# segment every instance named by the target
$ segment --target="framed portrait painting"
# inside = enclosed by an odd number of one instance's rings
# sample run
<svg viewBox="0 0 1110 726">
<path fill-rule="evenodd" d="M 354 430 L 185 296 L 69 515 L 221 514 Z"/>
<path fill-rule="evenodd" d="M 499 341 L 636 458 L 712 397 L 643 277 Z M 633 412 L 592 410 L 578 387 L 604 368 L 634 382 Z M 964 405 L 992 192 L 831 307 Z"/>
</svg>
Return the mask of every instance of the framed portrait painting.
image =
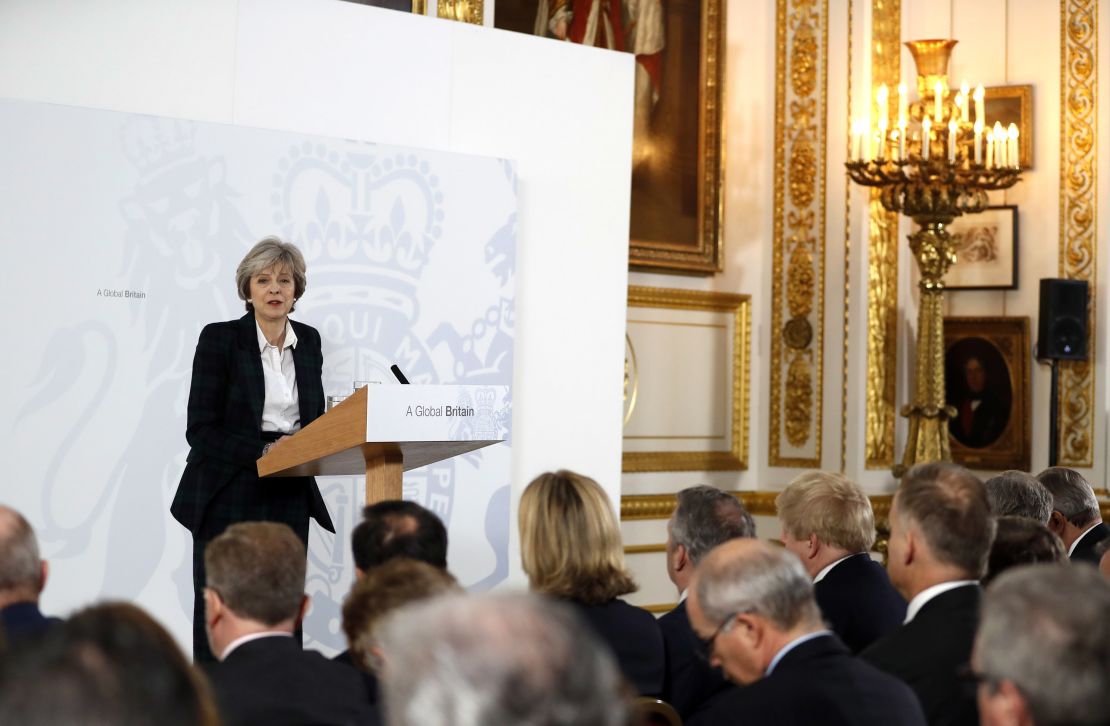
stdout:
<svg viewBox="0 0 1110 726">
<path fill-rule="evenodd" d="M 956 412 L 949 422 L 949 439 L 953 460 L 971 469 L 986 470 L 1029 469 L 1031 457 L 1029 318 L 1025 317 L 948 317 L 944 319 L 946 401 Z"/>
<path fill-rule="evenodd" d="M 634 269 L 692 274 L 713 274 L 721 269 L 723 240 L 722 209 L 724 136 L 723 119 L 725 0 L 692 0 L 677 3 L 657 0 L 497 0 L 493 24 L 499 28 L 633 54 L 636 60 L 634 99 L 629 264 Z"/>
<path fill-rule="evenodd" d="M 945 287 L 952 290 L 993 290 L 1014 289 L 1018 288 L 1018 210 L 1015 205 L 989 206 L 981 212 L 958 217 L 948 226 L 957 260 L 950 268 L 945 278 Z"/>
</svg>

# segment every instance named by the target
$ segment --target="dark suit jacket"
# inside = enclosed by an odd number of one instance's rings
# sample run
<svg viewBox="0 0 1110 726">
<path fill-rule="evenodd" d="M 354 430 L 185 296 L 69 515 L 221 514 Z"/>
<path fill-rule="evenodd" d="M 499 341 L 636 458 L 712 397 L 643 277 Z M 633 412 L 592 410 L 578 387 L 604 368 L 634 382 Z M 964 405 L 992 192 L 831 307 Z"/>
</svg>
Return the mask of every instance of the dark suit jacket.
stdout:
<svg viewBox="0 0 1110 726">
<path fill-rule="evenodd" d="M 223 513 L 231 522 L 273 518 L 257 482 L 256 460 L 262 455 L 261 421 L 265 395 L 265 382 L 259 349 L 254 314 L 249 312 L 238 320 L 209 324 L 201 332 L 194 359 L 187 413 L 186 438 L 191 447 L 186 467 L 171 507 L 173 517 L 195 534 L 199 531 L 208 505 L 220 490 L 235 480 L 242 484 L 243 496 L 236 496 L 230 506 L 235 510 Z M 309 326 L 291 320 L 298 341 L 293 351 L 302 428 L 324 413 L 321 340 L 318 332 Z M 305 491 L 304 501 L 294 497 L 288 507 L 301 509 L 329 531 L 335 531 L 314 478 L 306 477 L 299 480 Z M 300 512 L 282 512 L 277 521 L 297 518 Z M 284 480 L 285 487 L 294 486 L 293 480 Z"/>
<path fill-rule="evenodd" d="M 600 605 L 587 605 L 573 600 L 569 601 L 614 653 L 624 676 L 641 695 L 658 696 L 662 693 L 665 667 L 665 652 L 662 634 L 654 616 L 645 610 L 631 605 L 618 598 Z"/>
<path fill-rule="evenodd" d="M 665 643 L 666 668 L 662 698 L 675 708 L 684 719 L 690 716 L 699 706 L 720 691 L 730 687 L 719 669 L 711 666 L 697 654 L 700 643 L 690 624 L 684 600 L 675 608 L 658 619 L 658 623 Z"/>
<path fill-rule="evenodd" d="M 59 618 L 43 616 L 37 603 L 31 602 L 21 602 L 12 604 L 0 610 L 0 629 L 11 644 L 22 640 L 36 637 L 43 634 L 56 625 L 62 622 Z"/>
<path fill-rule="evenodd" d="M 1095 550 L 1096 545 L 1110 536 L 1110 528 L 1104 523 L 1100 523 L 1083 535 L 1069 557 L 1072 562 L 1089 562 L 1098 565 L 1101 557 Z"/>
<path fill-rule="evenodd" d="M 898 628 L 904 620 L 907 604 L 890 583 L 886 570 L 866 553 L 860 553 L 844 560 L 837 565 L 820 581 L 815 583 L 815 596 L 825 621 L 853 653 L 859 652 L 881 637 Z"/>
<path fill-rule="evenodd" d="M 358 667 L 352 658 L 350 650 L 345 650 L 332 658 L 333 662 L 344 664 L 357 672 L 363 680 L 366 690 L 368 700 L 372 703 L 377 704 L 379 699 L 379 685 L 377 677 L 373 674 Z"/>
<path fill-rule="evenodd" d="M 723 726 L 757 724 L 761 726 L 808 726 L 815 723 L 824 726 L 924 726 L 925 720 L 920 705 L 912 692 L 904 683 L 853 657 L 839 639 L 831 635 L 824 635 L 799 645 L 784 656 L 771 674 L 750 685 L 731 689 L 721 693 L 685 723 L 689 726 Z"/>
<path fill-rule="evenodd" d="M 302 650 L 295 638 L 276 636 L 250 641 L 235 649 L 226 660 L 207 666 L 207 671 L 222 718 L 227 726 L 263 724 L 270 726 L 301 724 L 377 724 L 381 720 L 367 699 L 363 682 L 351 668 L 328 660 L 320 653 Z"/>
<path fill-rule="evenodd" d="M 960 679 L 959 670 L 969 662 L 978 620 L 981 591 L 979 585 L 967 585 L 950 590 L 928 601 L 910 622 L 877 642 L 861 653 L 862 658 L 904 681 L 916 692 L 931 726 L 958 726 L 979 724 L 975 697 Z"/>
</svg>

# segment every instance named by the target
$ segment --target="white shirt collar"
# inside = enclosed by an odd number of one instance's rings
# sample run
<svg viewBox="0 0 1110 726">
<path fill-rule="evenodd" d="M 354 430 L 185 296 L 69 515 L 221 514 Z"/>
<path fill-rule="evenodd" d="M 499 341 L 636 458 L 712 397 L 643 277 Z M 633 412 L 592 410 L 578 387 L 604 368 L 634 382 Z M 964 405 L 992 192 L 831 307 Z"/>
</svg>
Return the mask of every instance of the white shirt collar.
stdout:
<svg viewBox="0 0 1110 726">
<path fill-rule="evenodd" d="M 294 348 L 298 341 L 296 334 L 291 325 L 291 323 L 287 318 L 285 329 L 284 348 Z M 259 348 L 260 352 L 264 351 L 267 347 L 271 347 L 259 324 L 256 319 L 256 329 Z"/>
<path fill-rule="evenodd" d="M 936 597 L 946 592 L 960 587 L 980 584 L 975 580 L 959 580 L 945 582 L 929 587 L 919 593 L 911 599 L 908 605 L 904 624 L 910 623 L 922 608 L 930 601 Z"/>
<path fill-rule="evenodd" d="M 1073 541 L 1069 548 L 1067 553 L 1069 557 L 1071 556 L 1081 540 L 1101 523 L 1096 521 Z"/>
<path fill-rule="evenodd" d="M 687 589 L 683 589 L 680 594 L 678 601 L 680 603 L 684 602 L 686 599 L 688 594 L 688 590 Z"/>
<path fill-rule="evenodd" d="M 824 578 L 838 565 L 851 557 L 854 557 L 860 555 L 866 555 L 866 553 L 853 553 L 838 559 L 830 563 L 820 570 L 814 578 L 813 582 L 815 583 L 819 582 Z"/>
<path fill-rule="evenodd" d="M 222 661 L 227 659 L 233 651 L 246 643 L 268 637 L 292 637 L 292 633 L 284 631 L 263 631 L 245 635 L 233 640 L 224 650 L 219 659 Z"/>
<path fill-rule="evenodd" d="M 768 666 L 764 674 L 765 676 L 769 676 L 777 666 L 782 659 L 792 650 L 805 643 L 816 638 L 833 634 L 831 630 L 824 629 L 813 632 L 800 636 L 789 643 L 777 652 Z"/>
</svg>

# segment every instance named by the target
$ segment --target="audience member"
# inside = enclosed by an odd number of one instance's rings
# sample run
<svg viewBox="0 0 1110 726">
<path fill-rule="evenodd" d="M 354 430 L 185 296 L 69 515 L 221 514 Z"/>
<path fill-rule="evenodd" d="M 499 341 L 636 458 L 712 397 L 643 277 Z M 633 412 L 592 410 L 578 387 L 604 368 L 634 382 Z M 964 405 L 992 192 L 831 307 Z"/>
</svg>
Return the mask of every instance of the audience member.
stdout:
<svg viewBox="0 0 1110 726">
<path fill-rule="evenodd" d="M 434 596 L 462 591 L 457 582 L 446 570 L 419 561 L 406 558 L 396 558 L 371 569 L 356 583 L 344 601 L 342 612 L 342 624 L 349 646 L 350 662 L 363 672 L 370 702 L 378 702 L 378 675 L 381 653 L 377 643 L 377 627 L 384 617 L 397 609 Z"/>
<path fill-rule="evenodd" d="M 667 524 L 668 538 L 666 548 L 668 576 L 679 592 L 679 605 L 657 620 L 664 639 L 667 664 L 664 685 L 663 697 L 684 719 L 713 694 L 729 686 L 720 670 L 709 665 L 699 654 L 699 640 L 690 625 L 685 602 L 690 579 L 698 563 L 714 547 L 730 539 L 755 536 L 755 526 L 751 516 L 736 497 L 714 487 L 701 485 L 684 489 L 677 494 L 676 509 Z"/>
<path fill-rule="evenodd" d="M 1025 566 L 1006 573 L 987 589 L 973 658 L 974 670 L 978 677 L 978 702 L 982 722 L 987 726 L 1092 726 L 1110 721 L 1110 584 L 1091 568 L 1055 565 Z"/>
<path fill-rule="evenodd" d="M 864 650 L 861 657 L 905 681 L 915 690 L 931 726 L 978 724 L 976 703 L 958 678 L 958 671 L 969 662 L 976 626 L 981 592 L 978 580 L 983 576 L 995 528 L 983 484 L 963 467 L 944 461 L 913 466 L 904 476 L 894 498 L 890 515 L 889 568 L 892 583 L 909 602 L 905 624 Z"/>
<path fill-rule="evenodd" d="M 1099 542 L 1110 537 L 1110 529 L 1102 521 L 1098 501 L 1090 484 L 1076 471 L 1062 467 L 1050 467 L 1037 475 L 1037 479 L 1046 487 L 1053 497 L 1053 509 L 1048 524 L 1049 528 L 1059 536 L 1066 548 L 1070 561 L 1099 564 L 1094 549 Z"/>
<path fill-rule="evenodd" d="M 0 504 L 0 625 L 10 643 L 15 644 L 22 640 L 40 635 L 59 622 L 57 618 L 43 616 L 39 608 L 39 598 L 47 580 L 48 564 L 40 558 L 37 541 L 33 530 L 21 513 Z"/>
<path fill-rule="evenodd" d="M 404 557 L 424 562 L 443 569 L 447 567 L 448 534 L 443 522 L 436 514 L 414 502 L 399 500 L 387 500 L 368 506 L 363 510 L 363 521 L 352 531 L 352 547 L 357 576 L 360 577 L 371 568 L 397 557 Z"/>
<path fill-rule="evenodd" d="M 1001 516 L 996 518 L 996 533 L 989 553 L 987 571 L 981 582 L 984 586 L 988 584 L 1004 571 L 1019 565 L 1039 563 L 1064 562 L 1068 560 L 1060 539 L 1043 524 L 1025 517 L 1015 516 Z"/>
<path fill-rule="evenodd" d="M 721 665 L 731 680 L 745 687 L 721 692 L 687 722 L 691 726 L 762 724 L 769 726 L 904 724 L 924 725 L 924 715 L 912 691 L 899 680 L 854 657 L 833 633 L 825 628 L 814 595 L 813 582 L 795 555 L 761 541 L 744 539 L 728 542 L 711 551 L 696 570 L 687 602 L 693 629 L 703 638 L 703 650 L 711 662 Z"/>
<path fill-rule="evenodd" d="M 208 583 L 205 591 L 206 623 L 211 649 L 221 661 L 209 667 L 209 676 L 225 724 L 287 723 L 377 723 L 362 680 L 351 668 L 328 660 L 318 653 L 303 650 L 292 634 L 308 603 L 304 594 L 305 556 L 303 543 L 288 525 L 264 522 L 234 524 L 208 544 L 204 555 Z"/>
<path fill-rule="evenodd" d="M 151 726 L 215 726 L 219 721 L 206 683 L 166 630 L 140 609 L 127 603 L 106 603 L 83 610 L 39 639 L 33 648 L 23 648 L 6 658 L 0 678 L 0 723 L 27 726 L 52 726 L 60 724 Z"/>
<path fill-rule="evenodd" d="M 1029 473 L 1015 470 L 1008 470 L 985 481 L 984 484 L 992 514 L 997 517 L 1004 516 L 1014 516 L 1027 518 L 1047 526 L 1052 512 L 1053 499 L 1051 494 L 1045 486 Z"/>
<path fill-rule="evenodd" d="M 444 596 L 395 613 L 384 621 L 380 641 L 388 662 L 383 684 L 388 724 L 399 726 L 626 726 L 630 711 L 612 655 L 568 607 L 557 602 L 519 594 L 471 596 Z"/>
<path fill-rule="evenodd" d="M 876 536 L 873 510 L 869 499 L 858 486 L 840 474 L 813 471 L 799 475 L 775 498 L 785 547 L 799 556 L 813 581 L 817 602 L 825 621 L 854 654 L 900 626 L 906 613 L 906 602 L 893 587 L 885 570 L 869 554 Z"/>
<path fill-rule="evenodd" d="M 665 666 L 665 652 L 662 634 L 654 617 L 646 611 L 628 604 L 618 597 L 636 590 L 636 585 L 626 568 L 618 523 L 612 506 L 604 490 L 593 479 L 564 470 L 540 475 L 523 492 L 519 506 L 519 526 L 522 563 L 533 591 L 569 601 L 615 653 L 622 671 L 639 694 L 656 696 L 662 694 Z"/>
</svg>

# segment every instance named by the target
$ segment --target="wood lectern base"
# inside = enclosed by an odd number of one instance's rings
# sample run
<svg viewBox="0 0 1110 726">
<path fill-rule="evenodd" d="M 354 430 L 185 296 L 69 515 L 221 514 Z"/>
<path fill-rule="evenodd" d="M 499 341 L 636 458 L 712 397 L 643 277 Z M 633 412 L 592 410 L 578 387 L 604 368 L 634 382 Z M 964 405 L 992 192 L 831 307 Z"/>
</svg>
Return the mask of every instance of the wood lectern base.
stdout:
<svg viewBox="0 0 1110 726">
<path fill-rule="evenodd" d="M 375 451 L 373 455 L 367 457 L 365 463 L 365 492 L 367 505 L 388 500 L 398 500 L 402 499 L 403 457 L 401 451 L 399 449 L 390 452 Z"/>
</svg>

